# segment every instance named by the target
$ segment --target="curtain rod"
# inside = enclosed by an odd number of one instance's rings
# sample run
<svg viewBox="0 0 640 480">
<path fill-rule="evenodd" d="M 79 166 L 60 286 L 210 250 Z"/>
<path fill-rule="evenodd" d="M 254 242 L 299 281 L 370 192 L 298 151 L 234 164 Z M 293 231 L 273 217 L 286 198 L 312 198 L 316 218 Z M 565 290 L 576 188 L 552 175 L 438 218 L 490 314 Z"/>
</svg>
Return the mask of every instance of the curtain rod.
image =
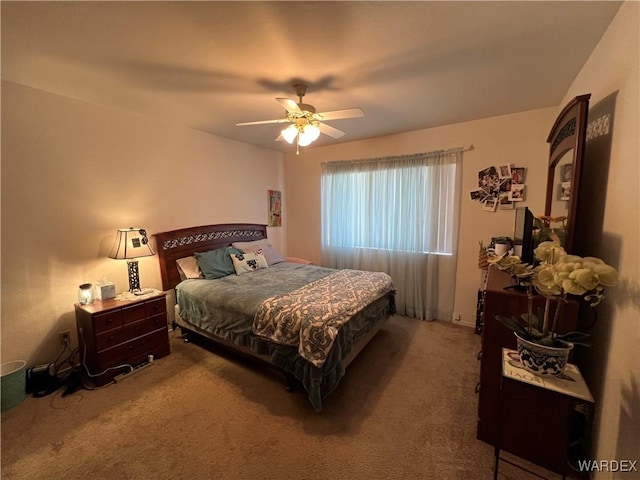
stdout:
<svg viewBox="0 0 640 480">
<path fill-rule="evenodd" d="M 470 144 L 469 146 L 463 147 L 455 147 L 445 150 L 436 150 L 429 152 L 422 152 L 409 154 L 397 155 L 390 155 L 387 157 L 383 157 L 364 159 L 358 159 L 342 161 L 330 161 L 320 163 L 323 165 L 327 164 L 342 163 L 347 163 L 351 162 L 354 163 L 379 161 L 383 161 L 390 158 L 400 158 L 409 157 L 417 155 L 430 155 L 438 153 L 451 154 L 461 152 L 471 151 L 475 149 L 474 145 Z"/>
<path fill-rule="evenodd" d="M 475 149 L 474 145 L 470 144 L 469 146 L 463 147 L 454 147 L 449 149 L 445 151 L 445 153 L 449 153 L 462 152 L 471 151 Z"/>
</svg>

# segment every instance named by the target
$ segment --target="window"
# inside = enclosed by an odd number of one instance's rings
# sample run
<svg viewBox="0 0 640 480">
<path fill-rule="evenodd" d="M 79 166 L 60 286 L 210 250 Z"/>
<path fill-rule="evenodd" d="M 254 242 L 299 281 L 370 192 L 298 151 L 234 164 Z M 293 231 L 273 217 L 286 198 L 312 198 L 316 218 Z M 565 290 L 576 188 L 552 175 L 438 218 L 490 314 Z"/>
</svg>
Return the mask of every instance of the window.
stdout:
<svg viewBox="0 0 640 480">
<path fill-rule="evenodd" d="M 322 234 L 323 264 L 335 268 L 355 268 L 387 272 L 391 275 L 399 292 L 401 288 L 423 291 L 417 306 L 407 306 L 407 310 L 419 318 L 434 313 L 424 300 L 427 296 L 428 282 L 434 283 L 434 274 L 455 278 L 455 251 L 457 243 L 457 233 L 461 152 L 457 150 L 453 153 L 444 151 L 379 159 L 323 163 L 321 190 L 322 200 Z M 453 284 L 450 294 L 453 309 Z M 445 262 L 443 257 L 449 257 L 453 260 Z M 450 266 L 443 270 L 444 263 Z"/>
<path fill-rule="evenodd" d="M 451 254 L 454 248 L 454 211 L 456 203 L 456 164 L 454 159 L 442 164 L 432 165 L 422 159 L 406 159 L 401 157 L 399 161 L 387 161 L 325 164 L 322 179 L 323 238 L 324 246 L 381 249 L 394 251 Z"/>
</svg>

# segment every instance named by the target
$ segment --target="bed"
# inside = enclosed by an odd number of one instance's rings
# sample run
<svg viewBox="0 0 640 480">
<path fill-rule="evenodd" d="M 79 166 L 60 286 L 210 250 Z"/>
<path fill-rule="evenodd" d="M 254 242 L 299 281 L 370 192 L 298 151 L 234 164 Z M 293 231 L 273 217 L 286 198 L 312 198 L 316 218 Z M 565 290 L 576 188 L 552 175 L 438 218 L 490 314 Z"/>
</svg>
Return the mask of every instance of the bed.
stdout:
<svg viewBox="0 0 640 480">
<path fill-rule="evenodd" d="M 175 322 L 189 338 L 207 341 L 264 363 L 283 374 L 290 390 L 296 384 L 302 385 L 314 409 L 320 412 L 324 399 L 336 389 L 347 367 L 395 311 L 394 289 L 389 277 L 384 273 L 336 270 L 294 261 L 279 261 L 246 273 L 225 275 L 214 279 L 186 278 L 177 266 L 185 259 L 223 250 L 233 252 L 227 248 L 240 242 L 259 243 L 267 239 L 266 225 L 238 223 L 200 226 L 155 234 L 164 290 L 176 289 Z M 242 248 L 233 260 L 244 260 Z"/>
</svg>

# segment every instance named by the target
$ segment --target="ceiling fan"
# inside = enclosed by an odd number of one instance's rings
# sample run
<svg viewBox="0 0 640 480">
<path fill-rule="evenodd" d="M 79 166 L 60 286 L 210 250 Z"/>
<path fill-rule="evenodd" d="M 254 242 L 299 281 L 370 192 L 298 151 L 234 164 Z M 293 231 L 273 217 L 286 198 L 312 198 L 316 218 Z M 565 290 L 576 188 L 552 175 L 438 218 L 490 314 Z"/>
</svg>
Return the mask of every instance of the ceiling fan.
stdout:
<svg viewBox="0 0 640 480">
<path fill-rule="evenodd" d="M 236 123 L 236 126 L 244 126 L 268 124 L 288 123 L 275 140 L 279 141 L 284 140 L 291 144 L 296 140 L 296 146 L 307 146 L 317 139 L 321 132 L 336 139 L 341 137 L 346 133 L 322 122 L 328 120 L 333 120 L 362 117 L 365 112 L 360 108 L 352 108 L 318 113 L 313 105 L 303 103 L 301 99 L 305 96 L 308 85 L 301 83 L 297 83 L 292 86 L 299 99 L 298 102 L 284 98 L 275 98 L 286 109 L 286 118 L 258 121 Z"/>
</svg>

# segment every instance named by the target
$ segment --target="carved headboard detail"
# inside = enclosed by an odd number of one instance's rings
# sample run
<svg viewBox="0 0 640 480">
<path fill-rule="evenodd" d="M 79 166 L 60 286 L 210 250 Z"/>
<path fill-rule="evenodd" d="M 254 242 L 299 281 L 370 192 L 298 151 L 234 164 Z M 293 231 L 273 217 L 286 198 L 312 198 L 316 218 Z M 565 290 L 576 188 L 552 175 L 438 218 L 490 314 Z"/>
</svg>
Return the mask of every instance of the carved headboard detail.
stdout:
<svg viewBox="0 0 640 480">
<path fill-rule="evenodd" d="M 233 242 L 252 241 L 267 238 L 266 225 L 237 223 L 238 224 L 220 224 L 186 228 L 154 234 L 160 265 L 162 284 L 163 291 L 173 289 L 181 281 L 176 263 L 178 259 L 194 255 L 197 252 L 203 252 L 231 245 Z"/>
</svg>

